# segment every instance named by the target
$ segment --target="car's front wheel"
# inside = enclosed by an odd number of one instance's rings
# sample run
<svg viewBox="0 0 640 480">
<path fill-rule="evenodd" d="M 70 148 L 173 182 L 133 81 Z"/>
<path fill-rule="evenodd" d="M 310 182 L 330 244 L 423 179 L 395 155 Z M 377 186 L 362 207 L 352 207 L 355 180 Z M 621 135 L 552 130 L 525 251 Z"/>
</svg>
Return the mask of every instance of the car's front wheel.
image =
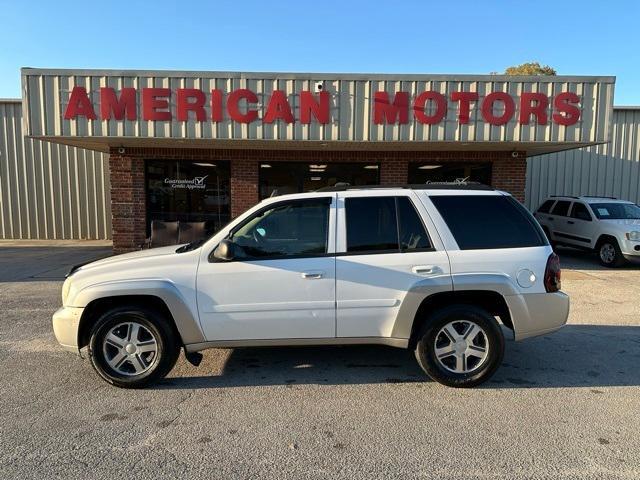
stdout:
<svg viewBox="0 0 640 480">
<path fill-rule="evenodd" d="M 618 243 L 614 238 L 606 238 L 599 243 L 598 251 L 600 262 L 603 266 L 610 267 L 619 267 L 625 264 L 626 262 Z"/>
<path fill-rule="evenodd" d="M 496 319 L 483 309 L 468 305 L 454 305 L 437 311 L 427 318 L 417 340 L 415 352 L 417 360 L 422 369 L 434 380 L 445 385 L 455 387 L 472 387 L 482 383 L 489 379 L 500 365 L 504 352 L 504 336 Z"/>
<path fill-rule="evenodd" d="M 89 352 L 92 364 L 99 376 L 109 383 L 122 388 L 136 388 L 145 386 L 162 378 L 173 368 L 179 355 L 180 345 L 176 334 L 171 324 L 164 314 L 154 309 L 135 306 L 136 307 L 119 307 L 106 312 L 95 323 L 90 337 Z"/>
</svg>

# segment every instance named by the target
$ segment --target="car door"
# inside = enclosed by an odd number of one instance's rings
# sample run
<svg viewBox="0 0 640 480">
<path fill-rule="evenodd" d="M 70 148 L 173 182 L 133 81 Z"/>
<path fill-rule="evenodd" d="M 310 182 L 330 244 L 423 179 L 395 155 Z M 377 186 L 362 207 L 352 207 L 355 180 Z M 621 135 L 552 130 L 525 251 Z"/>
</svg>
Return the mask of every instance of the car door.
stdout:
<svg viewBox="0 0 640 480">
<path fill-rule="evenodd" d="M 576 246 L 591 247 L 595 246 L 594 231 L 594 226 L 592 217 L 586 205 L 581 202 L 574 202 L 570 212 L 570 217 L 566 219 L 567 225 L 567 234 L 572 236 L 572 239 Z"/>
<path fill-rule="evenodd" d="M 272 203 L 259 210 L 235 227 L 227 237 L 237 246 L 238 256 L 231 261 L 218 261 L 211 254 L 207 260 L 202 259 L 198 270 L 197 285 L 198 309 L 203 330 L 207 341 L 260 339 L 335 338 L 335 194 L 317 198 L 301 198 Z"/>
<path fill-rule="evenodd" d="M 337 337 L 392 337 L 393 328 L 402 303 L 409 291 L 418 284 L 423 292 L 436 292 L 452 290 L 448 257 L 438 236 L 433 234 L 436 230 L 414 192 L 391 195 L 383 191 L 351 191 L 338 194 L 338 233 L 336 263 Z"/>
<path fill-rule="evenodd" d="M 558 200 L 548 214 L 542 214 L 548 223 L 546 223 L 554 241 L 565 243 L 573 243 L 571 240 L 571 235 L 568 231 L 569 226 L 566 222 L 571 204 L 571 201 L 567 200 Z"/>
</svg>

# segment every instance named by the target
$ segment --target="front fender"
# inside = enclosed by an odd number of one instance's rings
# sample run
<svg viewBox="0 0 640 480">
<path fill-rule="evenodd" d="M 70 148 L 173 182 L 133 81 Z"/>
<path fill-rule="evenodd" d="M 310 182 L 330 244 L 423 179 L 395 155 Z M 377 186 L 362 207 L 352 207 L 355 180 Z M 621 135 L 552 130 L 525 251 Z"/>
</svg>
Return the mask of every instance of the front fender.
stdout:
<svg viewBox="0 0 640 480">
<path fill-rule="evenodd" d="M 69 306 L 84 308 L 95 300 L 111 297 L 134 296 L 150 296 L 159 298 L 165 303 L 172 315 L 176 326 L 184 344 L 197 343 L 205 341 L 199 322 L 197 310 L 189 308 L 189 303 L 184 297 L 174 283 L 165 279 L 140 279 L 121 281 L 107 282 L 91 285 L 80 290 L 69 302 Z"/>
</svg>

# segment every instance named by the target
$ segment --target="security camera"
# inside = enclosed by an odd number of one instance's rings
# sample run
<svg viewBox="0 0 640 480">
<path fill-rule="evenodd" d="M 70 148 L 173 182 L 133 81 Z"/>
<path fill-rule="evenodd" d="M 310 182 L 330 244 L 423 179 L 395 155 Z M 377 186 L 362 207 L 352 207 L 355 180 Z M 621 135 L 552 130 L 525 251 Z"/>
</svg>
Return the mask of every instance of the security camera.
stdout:
<svg viewBox="0 0 640 480">
<path fill-rule="evenodd" d="M 318 81 L 314 83 L 314 91 L 317 93 L 321 92 L 325 89 L 324 88 L 323 82 L 319 81 Z"/>
<path fill-rule="evenodd" d="M 125 148 L 123 147 L 119 147 L 118 149 L 118 153 L 120 154 L 124 154 L 125 152 Z"/>
<path fill-rule="evenodd" d="M 515 151 L 514 150 L 511 154 L 512 158 L 518 158 L 519 156 L 519 152 Z"/>
</svg>

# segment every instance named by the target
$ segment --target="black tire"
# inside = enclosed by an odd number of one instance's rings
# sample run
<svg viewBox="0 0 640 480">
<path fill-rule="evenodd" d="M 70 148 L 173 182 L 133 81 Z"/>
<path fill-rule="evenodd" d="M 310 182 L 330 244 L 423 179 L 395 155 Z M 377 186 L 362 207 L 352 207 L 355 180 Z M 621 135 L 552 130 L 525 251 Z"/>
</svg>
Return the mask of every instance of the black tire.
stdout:
<svg viewBox="0 0 640 480">
<path fill-rule="evenodd" d="M 501 329 L 496 319 L 483 309 L 470 305 L 453 305 L 439 310 L 431 314 L 426 320 L 418 336 L 415 351 L 416 358 L 420 366 L 430 378 L 442 384 L 452 387 L 464 388 L 473 387 L 487 381 L 495 372 L 502 362 L 504 351 L 504 337 Z M 452 322 L 457 327 L 471 323 L 475 324 L 481 328 L 483 335 L 479 336 L 487 350 L 485 358 L 478 360 L 477 365 L 470 365 L 469 373 L 457 373 L 449 370 L 442 363 L 449 359 L 438 360 L 436 353 L 437 344 L 443 339 L 441 330 Z M 470 361 L 468 356 L 466 362 Z"/>
<path fill-rule="evenodd" d="M 616 239 L 612 237 L 605 237 L 599 241 L 596 251 L 601 265 L 610 268 L 615 268 L 620 267 L 626 264 L 626 260 L 623 255 Z M 606 253 L 602 250 L 606 249 Z M 612 252 L 614 256 L 610 256 Z"/>
<path fill-rule="evenodd" d="M 180 342 L 179 337 L 171 322 L 163 313 L 151 308 L 136 306 L 115 308 L 106 312 L 96 321 L 91 333 L 89 345 L 89 354 L 93 368 L 102 379 L 111 384 L 123 388 L 140 388 L 158 381 L 166 376 L 174 366 L 180 354 Z M 141 326 L 140 331 L 145 333 L 146 337 L 140 337 L 143 341 L 152 336 L 152 340 L 146 342 L 155 341 L 156 352 L 145 354 L 150 359 L 144 371 L 139 374 L 135 373 L 134 361 L 125 360 L 121 369 L 130 365 L 133 372 L 126 374 L 121 373 L 110 365 L 107 357 L 110 349 L 118 350 L 111 345 L 105 346 L 105 338 L 115 328 L 128 322 L 132 322 Z"/>
</svg>

